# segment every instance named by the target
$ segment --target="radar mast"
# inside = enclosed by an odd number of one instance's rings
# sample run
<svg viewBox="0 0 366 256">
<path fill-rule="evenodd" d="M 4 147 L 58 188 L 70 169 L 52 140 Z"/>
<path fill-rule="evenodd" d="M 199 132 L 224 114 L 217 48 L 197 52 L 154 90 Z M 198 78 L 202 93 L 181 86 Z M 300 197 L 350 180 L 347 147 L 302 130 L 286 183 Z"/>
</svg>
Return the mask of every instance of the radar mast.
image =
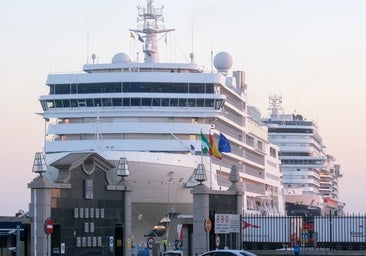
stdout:
<svg viewBox="0 0 366 256">
<path fill-rule="evenodd" d="M 157 8 L 153 6 L 153 0 L 147 0 L 146 7 L 138 6 L 138 16 L 137 20 L 138 24 L 138 29 L 131 29 L 129 30 L 138 34 L 138 40 L 144 44 L 143 48 L 144 56 L 144 62 L 150 63 L 154 63 L 159 62 L 158 45 L 158 40 L 157 36 L 161 33 L 166 33 L 175 30 L 173 29 L 165 29 L 163 24 L 164 20 L 162 14 L 163 6 Z M 144 36 L 140 35 L 144 33 Z"/>
<path fill-rule="evenodd" d="M 281 113 L 278 113 L 282 110 L 283 112 L 282 103 L 282 96 L 274 95 L 273 96 L 269 96 L 269 106 L 268 110 L 270 110 L 272 115 L 277 116 Z"/>
</svg>

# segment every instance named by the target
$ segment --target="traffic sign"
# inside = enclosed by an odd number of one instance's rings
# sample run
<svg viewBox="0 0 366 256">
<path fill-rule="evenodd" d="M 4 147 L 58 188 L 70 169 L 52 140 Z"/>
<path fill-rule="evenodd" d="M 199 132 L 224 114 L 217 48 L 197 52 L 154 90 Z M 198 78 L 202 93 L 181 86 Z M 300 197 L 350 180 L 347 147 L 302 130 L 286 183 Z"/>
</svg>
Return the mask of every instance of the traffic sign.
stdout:
<svg viewBox="0 0 366 256">
<path fill-rule="evenodd" d="M 220 244 L 220 236 L 217 234 L 216 233 L 215 242 L 216 248 L 219 248 Z"/>
<path fill-rule="evenodd" d="M 205 221 L 205 228 L 206 232 L 210 232 L 212 227 L 212 223 L 210 219 L 208 217 Z"/>
<path fill-rule="evenodd" d="M 147 240 L 147 247 L 151 249 L 152 249 L 154 244 L 155 244 L 155 239 L 153 237 L 149 237 Z"/>
<path fill-rule="evenodd" d="M 49 235 L 53 233 L 54 225 L 53 220 L 51 218 L 47 218 L 45 222 L 44 229 L 45 229 L 45 233 L 48 235 Z"/>
</svg>

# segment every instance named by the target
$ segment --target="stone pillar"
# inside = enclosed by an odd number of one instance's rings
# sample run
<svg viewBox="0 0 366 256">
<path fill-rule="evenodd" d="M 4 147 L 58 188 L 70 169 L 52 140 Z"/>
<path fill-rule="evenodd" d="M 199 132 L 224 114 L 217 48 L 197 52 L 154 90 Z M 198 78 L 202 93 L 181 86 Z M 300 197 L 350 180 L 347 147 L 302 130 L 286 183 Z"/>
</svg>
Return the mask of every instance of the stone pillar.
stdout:
<svg viewBox="0 0 366 256">
<path fill-rule="evenodd" d="M 123 197 L 123 205 L 120 206 L 123 207 L 124 214 L 123 227 L 124 227 L 123 242 L 124 249 L 123 250 L 124 255 L 127 256 L 131 255 L 132 233 L 132 210 L 131 187 L 127 181 L 123 180 L 121 180 L 121 182 L 117 185 L 107 185 L 106 189 L 112 191 L 110 190 L 114 190 L 121 191 L 121 197 Z"/>
<path fill-rule="evenodd" d="M 51 190 L 53 186 L 53 182 L 48 179 L 44 177 L 37 177 L 33 181 L 27 185 L 31 190 L 30 217 L 31 215 L 31 256 L 42 256 L 51 255 L 50 249 L 51 247 L 51 239 L 45 232 L 44 226 L 47 218 L 51 217 Z"/>
<path fill-rule="evenodd" d="M 124 186 L 125 187 L 124 194 L 124 214 L 125 218 L 124 222 L 125 226 L 124 243 L 124 255 L 128 256 L 131 255 L 132 237 L 132 205 L 131 192 L 131 188 L 128 182 L 126 180 Z"/>
<path fill-rule="evenodd" d="M 205 252 L 209 250 L 209 233 L 205 229 L 205 220 L 209 218 L 209 190 L 204 184 L 199 184 L 192 190 L 193 198 L 193 255 L 199 254 Z"/>
<path fill-rule="evenodd" d="M 240 216 L 242 217 L 242 211 L 244 204 L 243 200 L 244 196 L 244 185 L 240 180 L 239 173 L 237 169 L 236 165 L 232 165 L 231 170 L 229 177 L 229 181 L 233 182 L 232 183 L 232 184 L 228 190 L 228 192 L 232 192 L 236 194 L 237 202 L 237 208 L 236 213 L 241 215 Z M 242 248 L 242 229 L 240 226 L 240 231 L 237 237 L 236 243 L 237 247 L 236 249 L 238 249 Z"/>
<path fill-rule="evenodd" d="M 232 165 L 230 174 L 229 179 L 232 183 L 233 184 L 229 187 L 228 191 L 233 192 L 237 194 L 237 212 L 238 214 L 242 214 L 243 204 L 244 192 L 245 190 L 244 185 L 241 181 L 240 183 L 239 173 L 237 170 L 236 165 Z"/>
<path fill-rule="evenodd" d="M 71 184 L 54 183 L 48 178 L 39 176 L 32 181 L 28 186 L 31 190 L 30 217 L 31 215 L 31 256 L 44 256 L 51 255 L 51 238 L 52 234 L 48 236 L 45 232 L 45 223 L 46 219 L 51 217 L 51 201 L 52 189 L 71 189 Z"/>
</svg>

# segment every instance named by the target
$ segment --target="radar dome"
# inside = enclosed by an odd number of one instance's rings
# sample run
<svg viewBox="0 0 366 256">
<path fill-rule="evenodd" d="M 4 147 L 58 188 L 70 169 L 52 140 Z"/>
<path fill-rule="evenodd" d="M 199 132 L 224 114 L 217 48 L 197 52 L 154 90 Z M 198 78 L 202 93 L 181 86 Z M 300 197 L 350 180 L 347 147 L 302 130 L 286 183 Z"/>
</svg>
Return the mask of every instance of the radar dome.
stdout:
<svg viewBox="0 0 366 256">
<path fill-rule="evenodd" d="M 233 60 L 231 55 L 229 53 L 225 52 L 221 52 L 217 54 L 216 54 L 214 58 L 214 65 L 216 69 L 220 72 L 226 72 L 231 68 L 233 64 Z"/>
<path fill-rule="evenodd" d="M 130 59 L 128 55 L 124 53 L 118 53 L 114 55 L 112 59 L 112 63 L 126 63 L 130 62 Z"/>
</svg>

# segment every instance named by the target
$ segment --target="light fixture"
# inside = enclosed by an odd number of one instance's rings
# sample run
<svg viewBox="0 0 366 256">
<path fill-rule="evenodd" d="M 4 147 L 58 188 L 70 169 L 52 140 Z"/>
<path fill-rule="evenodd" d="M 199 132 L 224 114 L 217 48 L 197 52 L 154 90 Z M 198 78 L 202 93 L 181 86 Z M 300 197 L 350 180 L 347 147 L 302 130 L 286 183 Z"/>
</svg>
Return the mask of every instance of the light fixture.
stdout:
<svg viewBox="0 0 366 256">
<path fill-rule="evenodd" d="M 36 152 L 35 154 L 33 166 L 32 171 L 33 172 L 38 173 L 42 178 L 42 174 L 46 172 L 47 172 L 48 168 L 44 157 L 42 152 Z"/>
<path fill-rule="evenodd" d="M 160 221 L 160 223 L 170 223 L 171 221 L 169 214 L 166 214 Z"/>
<path fill-rule="evenodd" d="M 127 159 L 123 157 L 122 156 L 119 160 L 119 161 L 116 168 L 116 174 L 124 180 L 125 177 L 129 176 L 129 170 L 128 166 Z"/>
<path fill-rule="evenodd" d="M 239 174 L 237 170 L 236 165 L 233 165 L 231 168 L 231 170 L 229 176 L 229 181 L 233 182 L 231 183 L 236 183 L 240 181 L 240 179 Z"/>
<path fill-rule="evenodd" d="M 203 164 L 198 164 L 196 171 L 195 178 L 195 180 L 199 182 L 201 185 L 206 179 L 206 173 L 205 168 Z"/>
</svg>

